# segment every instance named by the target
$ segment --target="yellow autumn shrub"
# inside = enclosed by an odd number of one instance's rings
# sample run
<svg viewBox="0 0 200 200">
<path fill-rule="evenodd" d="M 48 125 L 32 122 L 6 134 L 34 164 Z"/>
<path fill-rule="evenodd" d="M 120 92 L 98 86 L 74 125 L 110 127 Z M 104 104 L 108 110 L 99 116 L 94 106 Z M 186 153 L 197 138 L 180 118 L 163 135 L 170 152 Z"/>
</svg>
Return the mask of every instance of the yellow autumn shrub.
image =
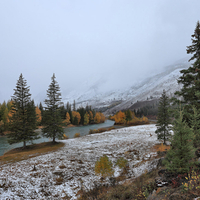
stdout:
<svg viewBox="0 0 200 200">
<path fill-rule="evenodd" d="M 104 178 L 112 176 L 114 174 L 114 170 L 112 168 L 112 163 L 106 155 L 105 155 L 101 157 L 100 158 L 96 163 L 95 166 L 95 171 L 96 175 L 100 175 Z"/>
</svg>

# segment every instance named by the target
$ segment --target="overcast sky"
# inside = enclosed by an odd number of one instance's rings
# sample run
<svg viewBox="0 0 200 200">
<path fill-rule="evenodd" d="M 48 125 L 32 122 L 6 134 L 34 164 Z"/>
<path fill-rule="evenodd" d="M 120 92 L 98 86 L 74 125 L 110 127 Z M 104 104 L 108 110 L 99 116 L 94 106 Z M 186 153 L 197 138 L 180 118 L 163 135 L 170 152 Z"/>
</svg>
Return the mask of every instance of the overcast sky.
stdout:
<svg viewBox="0 0 200 200">
<path fill-rule="evenodd" d="M 0 82 L 0 104 L 4 100 L 8 100 L 13 94 L 13 90 L 21 72 L 28 83 L 33 98 L 41 92 L 46 91 L 51 81 L 51 78 L 54 72 L 62 91 L 66 91 L 95 75 L 113 78 L 113 85 L 120 85 L 126 83 L 130 83 L 145 77 L 182 58 L 186 57 L 186 46 L 191 45 L 191 36 L 193 33 L 197 22 L 200 18 L 200 0 L 86 0 L 2 0 L 0 3 L 0 67 L 1 71 Z"/>
</svg>

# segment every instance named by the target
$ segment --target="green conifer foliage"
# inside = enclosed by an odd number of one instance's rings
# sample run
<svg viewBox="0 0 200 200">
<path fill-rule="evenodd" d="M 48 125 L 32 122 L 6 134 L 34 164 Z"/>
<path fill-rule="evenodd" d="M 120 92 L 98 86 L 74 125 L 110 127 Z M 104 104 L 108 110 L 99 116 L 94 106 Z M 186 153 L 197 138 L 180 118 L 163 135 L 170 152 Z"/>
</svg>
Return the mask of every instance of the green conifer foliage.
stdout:
<svg viewBox="0 0 200 200">
<path fill-rule="evenodd" d="M 173 128 L 174 134 L 171 143 L 171 147 L 166 156 L 165 164 L 167 168 L 170 172 L 177 173 L 185 173 L 189 172 L 190 168 L 193 164 L 192 159 L 194 158 L 195 154 L 194 155 L 195 150 L 193 146 L 193 132 L 192 130 L 183 119 L 183 115 L 181 110 L 179 117 L 175 120 Z"/>
<path fill-rule="evenodd" d="M 12 111 L 12 115 L 10 119 L 10 129 L 11 133 L 9 134 L 8 135 L 8 140 L 9 144 L 17 143 L 19 142 L 23 142 L 23 148 L 26 148 L 26 143 L 27 141 L 31 141 L 35 139 L 38 139 L 38 133 L 33 131 L 36 129 L 36 119 L 35 106 L 33 101 L 31 101 L 31 95 L 29 92 L 29 87 L 21 74 L 18 81 L 17 82 L 16 89 L 14 89 L 14 94 L 12 97 L 13 102 Z"/>
<path fill-rule="evenodd" d="M 130 110 L 126 110 L 128 111 L 125 111 L 126 119 L 127 122 L 132 120 L 132 114 Z"/>
<path fill-rule="evenodd" d="M 89 119 L 87 111 L 84 116 L 84 125 L 87 125 L 89 123 Z"/>
<path fill-rule="evenodd" d="M 160 98 L 158 110 L 157 122 L 156 126 L 157 126 L 156 134 L 157 132 L 158 139 L 162 139 L 164 144 L 166 144 L 166 141 L 170 139 L 171 135 L 170 130 L 170 122 L 169 105 L 169 100 L 166 94 L 165 90 L 163 90 L 163 93 L 161 97 Z"/>
<path fill-rule="evenodd" d="M 200 97 L 197 93 L 197 91 L 200 91 L 200 24 L 198 20 L 193 36 L 192 34 L 191 38 L 192 36 L 192 45 L 188 46 L 187 47 L 187 53 L 189 54 L 193 54 L 193 55 L 189 61 L 194 61 L 194 63 L 187 69 L 181 70 L 182 75 L 178 78 L 178 83 L 182 84 L 183 86 L 181 90 L 176 92 L 175 94 L 180 97 L 182 97 L 182 105 L 185 105 L 184 110 L 184 117 L 189 123 L 189 113 L 192 113 L 192 106 L 195 106 L 198 110 L 200 107 L 200 102 L 199 104 Z"/>
<path fill-rule="evenodd" d="M 194 106 L 193 108 L 193 112 L 190 116 L 190 121 L 191 127 L 193 131 L 194 135 L 193 142 L 195 148 L 200 147 L 200 114 L 199 110 L 197 110 Z"/>
<path fill-rule="evenodd" d="M 45 112 L 45 126 L 42 130 L 44 138 L 45 137 L 49 137 L 53 139 L 53 143 L 55 143 L 55 139 L 57 138 L 61 138 L 63 136 L 62 119 L 61 119 L 59 106 L 61 101 L 61 97 L 60 88 L 56 80 L 55 81 L 55 76 L 54 73 L 51 79 L 52 79 L 51 85 L 50 83 L 49 88 L 47 91 L 47 99 L 45 99 L 45 105 L 46 103 Z"/>
</svg>

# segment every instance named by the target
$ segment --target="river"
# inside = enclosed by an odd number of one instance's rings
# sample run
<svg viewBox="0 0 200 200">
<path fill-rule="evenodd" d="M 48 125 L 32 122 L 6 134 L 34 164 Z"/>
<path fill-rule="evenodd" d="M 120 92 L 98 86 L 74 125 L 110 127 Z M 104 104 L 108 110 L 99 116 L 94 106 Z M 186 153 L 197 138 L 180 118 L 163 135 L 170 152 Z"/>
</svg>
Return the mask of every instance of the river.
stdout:
<svg viewBox="0 0 200 200">
<path fill-rule="evenodd" d="M 96 124 L 84 126 L 73 127 L 65 128 L 64 131 L 65 135 L 69 137 L 69 138 L 73 138 L 75 133 L 80 133 L 81 136 L 87 135 L 88 134 L 90 129 L 97 129 L 107 127 L 113 126 L 114 125 L 114 121 L 108 120 L 104 121 L 106 122 L 100 124 Z M 0 156 L 4 154 L 7 151 L 14 148 L 23 146 L 23 143 L 18 143 L 10 145 L 8 144 L 7 139 L 6 137 L 0 137 Z M 36 140 L 33 141 L 33 143 L 40 143 L 50 141 L 50 139 L 42 137 L 40 139 Z M 27 143 L 27 144 L 31 144 L 32 143 Z"/>
</svg>

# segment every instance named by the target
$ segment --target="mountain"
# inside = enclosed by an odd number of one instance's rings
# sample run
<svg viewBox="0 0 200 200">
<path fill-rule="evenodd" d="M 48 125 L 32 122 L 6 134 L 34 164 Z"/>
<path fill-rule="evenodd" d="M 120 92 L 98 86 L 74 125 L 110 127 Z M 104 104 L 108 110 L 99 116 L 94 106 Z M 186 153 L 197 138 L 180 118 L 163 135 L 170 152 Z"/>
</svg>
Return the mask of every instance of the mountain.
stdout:
<svg viewBox="0 0 200 200">
<path fill-rule="evenodd" d="M 133 84 L 135 85 L 125 87 L 120 89 L 108 89 L 112 83 L 114 79 L 111 80 L 104 77 L 100 77 L 92 76 L 90 80 L 83 82 L 79 88 L 72 91 L 65 96 L 64 94 L 63 102 L 67 104 L 68 100 L 71 104 L 75 99 L 77 107 L 81 106 L 85 107 L 87 104 L 92 106 L 94 108 L 103 110 L 106 115 L 113 114 L 120 110 L 128 109 L 135 103 L 138 101 L 144 101 L 148 99 L 152 100 L 153 99 L 158 99 L 161 95 L 164 88 L 169 96 L 171 96 L 175 93 L 174 92 L 180 89 L 182 85 L 178 85 L 177 80 L 180 76 L 180 70 L 184 69 L 189 67 L 190 63 L 188 61 L 184 60 L 169 66 L 165 67 L 161 73 L 155 74 L 139 82 Z"/>
</svg>

